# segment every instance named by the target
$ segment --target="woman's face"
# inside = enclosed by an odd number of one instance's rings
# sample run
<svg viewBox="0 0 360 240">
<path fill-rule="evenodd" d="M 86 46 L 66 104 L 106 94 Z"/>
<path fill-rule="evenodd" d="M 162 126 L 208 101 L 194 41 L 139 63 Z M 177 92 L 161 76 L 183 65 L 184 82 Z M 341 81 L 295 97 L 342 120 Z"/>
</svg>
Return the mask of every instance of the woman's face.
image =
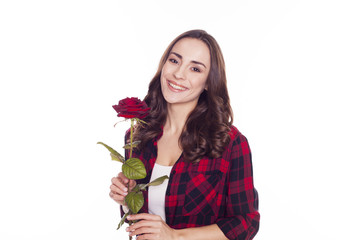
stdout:
<svg viewBox="0 0 360 240">
<path fill-rule="evenodd" d="M 206 82 L 210 69 L 210 53 L 206 44 L 200 40 L 191 38 L 183 38 L 174 45 L 162 69 L 161 76 L 161 87 L 162 93 L 166 101 L 170 104 L 191 104 L 196 105 L 199 97 L 206 87 Z"/>
</svg>

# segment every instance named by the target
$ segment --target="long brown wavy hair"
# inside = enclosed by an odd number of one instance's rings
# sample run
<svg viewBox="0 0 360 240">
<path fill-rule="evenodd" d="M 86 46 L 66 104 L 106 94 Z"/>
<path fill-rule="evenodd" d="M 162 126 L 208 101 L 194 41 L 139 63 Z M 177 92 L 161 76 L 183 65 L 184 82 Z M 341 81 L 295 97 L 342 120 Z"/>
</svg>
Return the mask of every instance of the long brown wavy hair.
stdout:
<svg viewBox="0 0 360 240">
<path fill-rule="evenodd" d="M 199 98 L 197 105 L 189 115 L 179 139 L 179 145 L 183 151 L 183 156 L 185 160 L 195 163 L 204 157 L 215 158 L 220 157 L 230 140 L 229 132 L 233 121 L 233 115 L 229 100 L 225 70 L 225 64 L 221 50 L 215 39 L 204 30 L 191 30 L 180 35 L 171 42 L 164 53 L 161 59 L 156 73 L 149 85 L 148 92 L 144 100 L 151 109 L 149 115 L 144 119 L 147 123 L 136 127 L 134 138 L 141 141 L 138 147 L 140 151 L 151 141 L 158 137 L 161 132 L 166 120 L 167 114 L 167 103 L 162 94 L 160 79 L 162 69 L 167 60 L 174 45 L 180 40 L 184 38 L 192 38 L 201 40 L 207 45 L 210 51 L 211 65 L 207 80 L 207 89 L 202 92 Z"/>
</svg>

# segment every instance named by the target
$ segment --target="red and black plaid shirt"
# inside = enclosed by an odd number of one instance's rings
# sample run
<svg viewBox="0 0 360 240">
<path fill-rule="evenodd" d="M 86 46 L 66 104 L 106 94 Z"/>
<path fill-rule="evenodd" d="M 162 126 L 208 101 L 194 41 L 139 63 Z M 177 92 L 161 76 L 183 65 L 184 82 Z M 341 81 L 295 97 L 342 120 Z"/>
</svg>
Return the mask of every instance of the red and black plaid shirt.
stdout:
<svg viewBox="0 0 360 240">
<path fill-rule="evenodd" d="M 252 239 L 258 231 L 260 216 L 258 212 L 258 195 L 253 183 L 253 178 L 251 154 L 247 139 L 233 126 L 230 133 L 231 139 L 221 158 L 211 159 L 205 157 L 195 164 L 187 163 L 181 156 L 172 169 L 169 180 L 165 198 L 165 205 L 166 221 L 169 226 L 175 229 L 179 229 L 217 224 L 227 238 L 242 240 Z M 136 181 L 138 184 L 143 183 L 148 183 L 157 157 L 157 141 L 155 140 L 148 144 L 144 150 L 140 153 L 134 152 L 132 157 L 139 157 L 143 162 L 147 171 L 147 178 Z M 140 212 L 148 213 L 148 192 L 144 191 L 145 204 Z"/>
</svg>

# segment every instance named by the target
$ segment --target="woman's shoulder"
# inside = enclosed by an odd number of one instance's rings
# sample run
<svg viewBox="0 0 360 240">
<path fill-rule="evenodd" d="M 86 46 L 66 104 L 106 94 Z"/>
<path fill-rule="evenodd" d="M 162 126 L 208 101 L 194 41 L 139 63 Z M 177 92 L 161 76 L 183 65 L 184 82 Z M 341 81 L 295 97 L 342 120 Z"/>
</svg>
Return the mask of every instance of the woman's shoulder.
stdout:
<svg viewBox="0 0 360 240">
<path fill-rule="evenodd" d="M 229 133 L 231 139 L 228 145 L 228 149 L 231 151 L 238 151 L 243 153 L 244 154 L 250 153 L 250 147 L 248 141 L 248 140 L 235 126 L 231 126 L 231 129 Z"/>
<path fill-rule="evenodd" d="M 231 140 L 231 141 L 235 141 L 237 138 L 240 142 L 247 141 L 247 138 L 242 134 L 243 133 L 239 131 L 238 128 L 237 128 L 233 125 L 231 125 L 229 133 Z"/>
</svg>

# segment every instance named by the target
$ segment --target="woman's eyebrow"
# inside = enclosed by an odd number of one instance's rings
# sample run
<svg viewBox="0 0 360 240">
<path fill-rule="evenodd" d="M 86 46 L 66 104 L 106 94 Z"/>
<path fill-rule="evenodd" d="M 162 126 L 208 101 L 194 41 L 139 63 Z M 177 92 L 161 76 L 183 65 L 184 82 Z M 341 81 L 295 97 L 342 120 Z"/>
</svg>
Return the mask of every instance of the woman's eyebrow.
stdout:
<svg viewBox="0 0 360 240">
<path fill-rule="evenodd" d="M 199 64 L 205 67 L 206 68 L 205 64 L 202 63 L 194 60 L 193 60 L 190 62 L 197 64 Z M 174 54 L 175 55 L 179 58 L 182 59 L 182 56 L 179 54 L 175 52 L 170 52 L 170 54 Z"/>
</svg>

